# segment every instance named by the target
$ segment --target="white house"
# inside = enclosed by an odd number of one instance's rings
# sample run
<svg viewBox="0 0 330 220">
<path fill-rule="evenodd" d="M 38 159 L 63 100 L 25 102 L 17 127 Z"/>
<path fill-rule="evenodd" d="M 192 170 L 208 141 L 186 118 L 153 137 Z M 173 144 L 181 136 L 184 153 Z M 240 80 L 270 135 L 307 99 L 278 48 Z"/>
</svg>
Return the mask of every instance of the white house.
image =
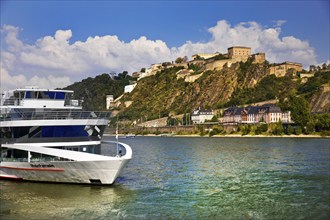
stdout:
<svg viewBox="0 0 330 220">
<path fill-rule="evenodd" d="M 146 72 L 141 72 L 141 73 L 138 79 L 139 80 L 143 78 L 148 76 L 155 75 L 157 72 L 163 68 L 162 65 L 163 64 L 160 64 L 156 63 L 158 64 L 153 64 L 148 68 L 144 71 Z"/>
<path fill-rule="evenodd" d="M 106 109 L 109 109 L 111 105 L 111 103 L 115 102 L 114 101 L 114 96 L 112 95 L 107 95 L 106 98 Z"/>
<path fill-rule="evenodd" d="M 214 115 L 212 110 L 209 110 L 201 109 L 200 108 L 196 110 L 195 109 L 191 116 L 191 119 L 194 124 L 204 123 L 206 120 L 210 120 L 212 119 Z"/>
<path fill-rule="evenodd" d="M 291 119 L 291 112 L 289 111 L 287 112 L 283 112 L 282 115 L 282 122 L 285 123 L 292 123 L 293 121 Z"/>
</svg>

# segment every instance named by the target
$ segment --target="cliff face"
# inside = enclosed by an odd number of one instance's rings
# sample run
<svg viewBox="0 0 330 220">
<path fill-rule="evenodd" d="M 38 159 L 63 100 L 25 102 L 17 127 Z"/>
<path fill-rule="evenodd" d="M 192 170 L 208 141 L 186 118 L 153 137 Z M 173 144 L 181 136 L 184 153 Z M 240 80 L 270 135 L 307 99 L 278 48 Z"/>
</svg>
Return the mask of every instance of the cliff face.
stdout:
<svg viewBox="0 0 330 220">
<path fill-rule="evenodd" d="M 201 77 L 193 83 L 186 87 L 182 98 L 177 100 L 185 106 L 191 107 L 187 110 L 191 111 L 193 108 L 202 107 L 210 107 L 214 108 L 219 103 L 227 103 L 230 99 L 233 93 L 237 89 L 241 89 L 252 88 L 258 82 L 267 75 L 267 69 L 266 65 L 253 64 L 248 67 L 244 68 L 238 62 L 229 68 L 227 66 L 220 71 L 213 71 L 209 70 L 203 73 L 202 77 Z M 182 108 L 180 113 L 184 112 Z"/>
<path fill-rule="evenodd" d="M 172 113 L 175 114 L 181 114 L 186 112 L 190 112 L 194 109 L 199 107 L 208 108 L 216 108 L 217 105 L 227 103 L 230 99 L 234 91 L 238 89 L 242 89 L 252 88 L 262 79 L 267 75 L 267 64 L 254 64 L 250 63 L 237 63 L 230 66 L 232 67 L 225 67 L 220 71 L 208 70 L 204 72 L 202 76 L 193 82 L 185 82 L 184 79 L 177 79 L 176 74 L 180 68 L 175 68 L 167 69 L 153 76 L 141 79 L 136 87 L 131 94 L 125 94 L 123 101 L 130 100 L 134 102 L 127 108 L 123 108 L 121 112 L 122 117 L 130 119 L 138 119 L 142 117 L 146 120 L 167 116 Z"/>
<path fill-rule="evenodd" d="M 312 96 L 310 100 L 311 112 L 319 113 L 324 112 L 330 112 L 330 83 L 329 83 L 322 85 L 318 91 Z"/>
</svg>

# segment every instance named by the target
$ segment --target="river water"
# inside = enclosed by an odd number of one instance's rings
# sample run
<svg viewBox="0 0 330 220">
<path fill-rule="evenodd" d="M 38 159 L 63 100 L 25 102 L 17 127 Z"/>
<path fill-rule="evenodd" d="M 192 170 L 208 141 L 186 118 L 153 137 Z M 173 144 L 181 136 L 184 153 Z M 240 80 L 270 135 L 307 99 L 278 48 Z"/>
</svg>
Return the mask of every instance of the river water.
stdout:
<svg viewBox="0 0 330 220">
<path fill-rule="evenodd" d="M 131 146 L 133 151 L 133 158 L 116 181 L 114 185 L 105 187 L 97 186 L 0 181 L 1 193 L 0 219 L 160 219 L 330 219 L 330 139 L 261 138 L 195 138 L 163 137 L 137 137 L 133 138 L 119 139 Z M 108 141 L 114 138 L 105 137 Z"/>
</svg>

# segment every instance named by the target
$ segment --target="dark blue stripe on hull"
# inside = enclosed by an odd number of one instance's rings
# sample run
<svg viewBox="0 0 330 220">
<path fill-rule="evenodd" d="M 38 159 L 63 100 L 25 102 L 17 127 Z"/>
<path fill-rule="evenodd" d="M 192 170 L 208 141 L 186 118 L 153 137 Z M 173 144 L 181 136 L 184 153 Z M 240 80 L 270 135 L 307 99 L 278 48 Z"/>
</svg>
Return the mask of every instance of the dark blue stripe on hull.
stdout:
<svg viewBox="0 0 330 220">
<path fill-rule="evenodd" d="M 77 125 L 78 126 L 46 126 L 42 127 L 42 137 L 87 137 L 88 135 L 88 133 L 84 130 L 85 126 L 81 126 Z"/>
</svg>

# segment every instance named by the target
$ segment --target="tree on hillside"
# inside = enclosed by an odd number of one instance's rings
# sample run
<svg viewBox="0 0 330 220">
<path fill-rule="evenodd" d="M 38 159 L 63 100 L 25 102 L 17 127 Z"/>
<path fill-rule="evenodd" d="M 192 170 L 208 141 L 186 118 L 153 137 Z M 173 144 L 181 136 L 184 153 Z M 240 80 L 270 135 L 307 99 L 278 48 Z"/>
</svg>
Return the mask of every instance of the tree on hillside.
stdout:
<svg viewBox="0 0 330 220">
<path fill-rule="evenodd" d="M 83 79 L 81 82 L 77 82 L 63 89 L 74 90 L 74 99 L 84 99 L 83 106 L 84 110 L 105 110 L 105 103 L 106 95 L 114 95 L 114 99 L 118 97 L 124 92 L 124 87 L 129 84 L 129 83 L 133 78 L 129 76 L 127 71 L 117 74 L 113 73 L 109 74 L 105 73 L 99 75 L 94 78 L 88 77 L 87 79 Z"/>
<path fill-rule="evenodd" d="M 325 63 L 322 64 L 322 69 L 325 70 L 327 69 L 327 64 Z"/>
<path fill-rule="evenodd" d="M 177 64 L 179 64 L 183 62 L 183 58 L 179 57 L 175 60 L 176 65 Z"/>
<path fill-rule="evenodd" d="M 316 70 L 316 66 L 314 65 L 310 65 L 309 70 L 311 72 L 317 71 Z"/>
<path fill-rule="evenodd" d="M 324 72 L 316 72 L 314 76 L 314 77 L 309 78 L 307 82 L 306 83 L 301 85 L 298 87 L 298 91 L 300 94 L 305 93 L 310 93 L 316 91 L 320 88 L 320 86 L 329 82 L 330 80 L 330 72 L 328 71 Z"/>
<path fill-rule="evenodd" d="M 292 96 L 291 96 L 288 101 L 289 103 L 289 109 L 291 112 L 293 121 L 298 125 L 303 128 L 306 126 L 310 119 L 309 106 L 309 104 L 306 99 L 302 97 Z"/>
<path fill-rule="evenodd" d="M 118 75 L 113 78 L 116 80 L 120 80 L 125 79 L 129 76 L 127 71 L 123 71 L 123 72 L 118 74 Z"/>
<path fill-rule="evenodd" d="M 330 114 L 328 113 L 325 113 L 321 114 L 317 114 L 313 115 L 312 119 L 315 125 L 315 130 L 318 131 L 330 131 Z"/>
</svg>

